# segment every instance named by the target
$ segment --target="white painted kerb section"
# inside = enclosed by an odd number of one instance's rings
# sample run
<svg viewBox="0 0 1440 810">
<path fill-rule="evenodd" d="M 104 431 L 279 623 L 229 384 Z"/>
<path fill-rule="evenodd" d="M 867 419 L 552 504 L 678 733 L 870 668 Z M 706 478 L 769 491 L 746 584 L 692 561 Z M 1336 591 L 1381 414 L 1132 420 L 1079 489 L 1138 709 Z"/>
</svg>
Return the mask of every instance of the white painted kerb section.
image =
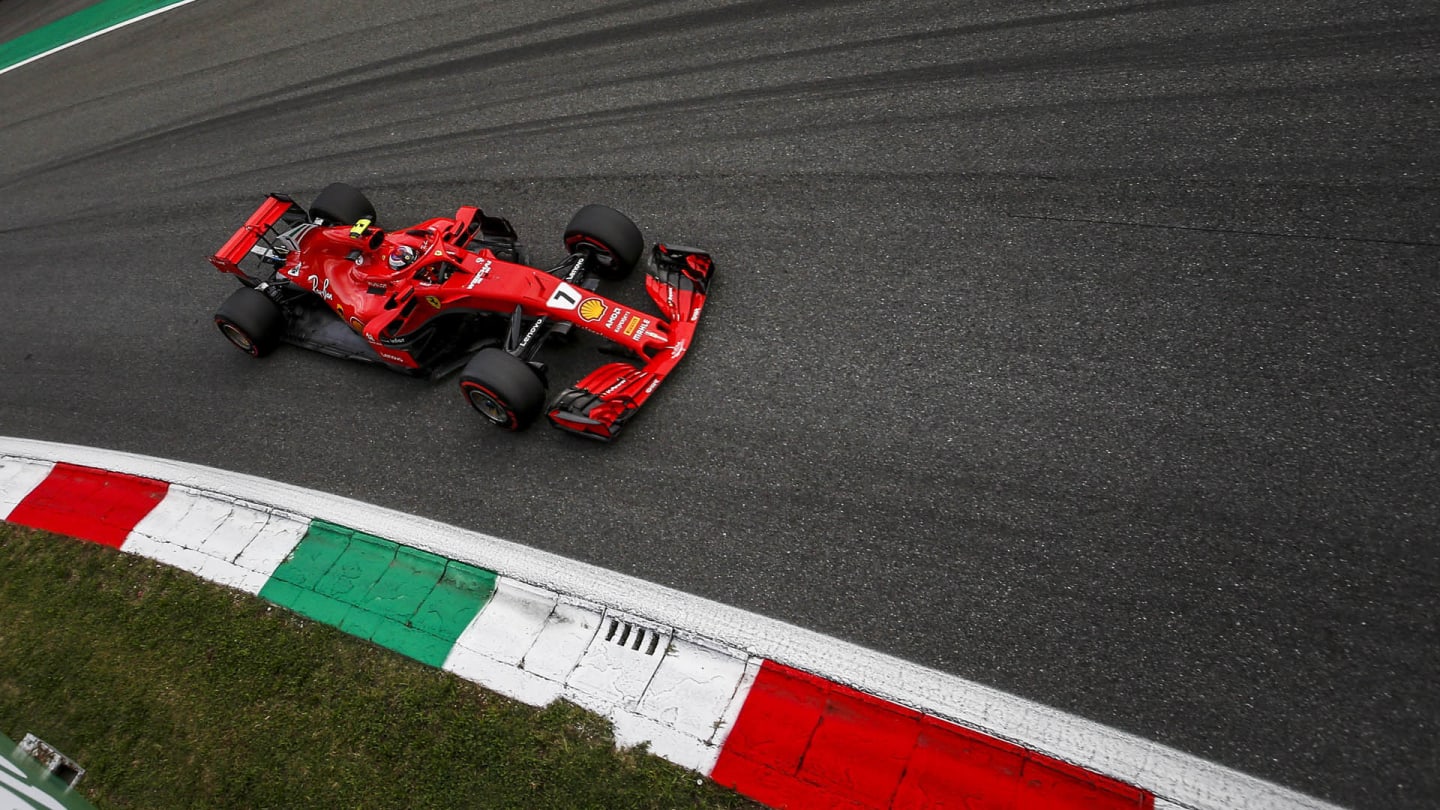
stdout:
<svg viewBox="0 0 1440 810">
<path fill-rule="evenodd" d="M 761 661 L 732 648 L 675 638 L 673 629 L 640 625 L 638 618 L 621 615 L 595 604 L 575 602 L 552 592 L 501 576 L 493 596 L 456 642 L 443 668 L 507 696 L 534 705 L 546 705 L 560 696 L 612 720 L 617 744 L 625 746 L 647 743 L 651 752 L 696 771 L 710 774 L 720 749 L 742 706 Z M 642 645 L 620 642 L 642 637 Z M 617 629 L 628 624 L 629 637 Z"/>
<path fill-rule="evenodd" d="M 123 545 L 125 552 L 142 555 L 191 572 L 211 581 L 256 595 L 303 537 L 309 526 L 309 520 L 285 514 L 261 505 L 248 504 L 228 497 L 222 499 L 200 490 L 172 483 L 165 497 L 128 535 Z"/>
<path fill-rule="evenodd" d="M 20 502 L 39 484 L 49 475 L 54 466 L 54 462 L 12 458 L 0 458 L 0 519 L 6 518 Z"/>
</svg>

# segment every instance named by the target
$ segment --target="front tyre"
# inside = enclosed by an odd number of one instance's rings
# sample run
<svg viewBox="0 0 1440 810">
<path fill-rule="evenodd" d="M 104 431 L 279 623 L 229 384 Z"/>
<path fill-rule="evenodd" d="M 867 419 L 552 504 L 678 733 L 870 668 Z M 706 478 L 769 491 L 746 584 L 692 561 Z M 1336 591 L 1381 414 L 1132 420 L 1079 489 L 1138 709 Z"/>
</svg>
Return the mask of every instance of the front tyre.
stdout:
<svg viewBox="0 0 1440 810">
<path fill-rule="evenodd" d="M 528 363 L 498 348 L 488 348 L 482 350 L 471 359 L 461 374 L 460 388 L 470 405 L 489 421 L 507 430 L 516 431 L 522 430 L 534 422 L 542 412 L 545 399 L 545 385 Z"/>
<path fill-rule="evenodd" d="M 642 255 L 644 247 L 643 236 L 635 223 L 622 213 L 605 205 L 591 204 L 583 207 L 572 217 L 564 233 L 564 244 L 571 253 L 588 250 L 593 253 L 597 261 L 596 275 L 607 280 L 623 279 L 632 271 Z"/>
<path fill-rule="evenodd" d="M 331 184 L 321 191 L 309 209 L 309 214 L 312 219 L 320 219 L 324 225 L 354 225 L 362 219 L 368 219 L 373 223 L 378 219 L 373 205 L 363 193 L 348 184 L 336 182 Z"/>
<path fill-rule="evenodd" d="M 224 336 L 236 347 L 257 358 L 270 354 L 280 344 L 285 332 L 285 318 L 279 306 L 262 292 L 243 286 L 230 295 L 215 314 L 214 321 Z"/>
</svg>

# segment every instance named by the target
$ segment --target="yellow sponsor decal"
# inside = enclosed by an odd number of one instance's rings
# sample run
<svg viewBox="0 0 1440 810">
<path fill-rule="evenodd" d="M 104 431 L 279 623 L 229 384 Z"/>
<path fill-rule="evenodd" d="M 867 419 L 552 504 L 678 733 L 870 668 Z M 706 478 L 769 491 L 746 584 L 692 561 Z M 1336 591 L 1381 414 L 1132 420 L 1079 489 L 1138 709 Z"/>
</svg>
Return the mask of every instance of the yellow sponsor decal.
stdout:
<svg viewBox="0 0 1440 810">
<path fill-rule="evenodd" d="M 441 309 L 441 300 L 436 296 L 431 295 L 425 297 L 426 302 L 430 304 L 434 309 Z"/>
<path fill-rule="evenodd" d="M 596 321 L 603 317 L 606 313 L 607 309 L 603 303 L 598 299 L 594 298 L 587 298 L 579 305 L 578 312 L 581 319 L 590 322 Z"/>
<path fill-rule="evenodd" d="M 623 334 L 627 336 L 631 335 L 639 324 L 641 319 L 637 316 L 632 316 L 626 324 L 623 330 Z"/>
</svg>

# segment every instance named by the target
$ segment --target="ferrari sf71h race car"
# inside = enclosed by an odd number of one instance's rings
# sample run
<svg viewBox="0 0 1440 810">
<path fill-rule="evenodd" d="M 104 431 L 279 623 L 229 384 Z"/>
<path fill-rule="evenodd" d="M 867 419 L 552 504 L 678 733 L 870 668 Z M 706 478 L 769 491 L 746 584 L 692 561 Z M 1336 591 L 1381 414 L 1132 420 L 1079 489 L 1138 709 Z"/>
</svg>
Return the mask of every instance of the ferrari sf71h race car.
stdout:
<svg viewBox="0 0 1440 810">
<path fill-rule="evenodd" d="M 436 379 L 463 367 L 459 385 L 467 401 L 488 420 L 511 431 L 526 428 L 544 411 L 554 426 L 585 437 L 612 441 L 690 348 L 715 266 L 706 251 L 655 243 L 645 287 L 662 314 L 651 314 L 595 293 L 600 281 L 624 279 L 640 260 L 645 246 L 638 227 L 618 210 L 587 204 L 572 217 L 563 237 L 569 257 L 548 271 L 527 266 L 511 223 L 464 205 L 452 217 L 431 219 L 411 227 L 387 231 L 379 227 L 374 207 L 358 189 L 336 182 L 323 190 L 308 210 L 284 195 L 271 194 L 210 260 L 218 270 L 235 275 L 243 284 L 216 311 L 215 322 L 229 342 L 257 358 L 268 354 L 284 341 L 335 356 L 379 363 L 406 374 Z M 536 357 L 549 338 L 569 333 L 575 326 L 603 337 L 639 362 L 607 362 L 559 394 L 546 409 L 546 368 Z"/>
</svg>

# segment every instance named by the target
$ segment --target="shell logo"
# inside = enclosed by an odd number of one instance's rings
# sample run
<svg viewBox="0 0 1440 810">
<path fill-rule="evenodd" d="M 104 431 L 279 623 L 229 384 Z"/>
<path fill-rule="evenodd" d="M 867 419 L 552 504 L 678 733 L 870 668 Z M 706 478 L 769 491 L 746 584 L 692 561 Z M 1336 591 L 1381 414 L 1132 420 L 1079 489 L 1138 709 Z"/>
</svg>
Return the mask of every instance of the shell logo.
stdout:
<svg viewBox="0 0 1440 810">
<path fill-rule="evenodd" d="M 604 316 L 607 308 L 599 299 L 593 298 L 588 298 L 581 302 L 578 309 L 578 313 L 581 319 L 592 322 L 598 320 Z"/>
</svg>

